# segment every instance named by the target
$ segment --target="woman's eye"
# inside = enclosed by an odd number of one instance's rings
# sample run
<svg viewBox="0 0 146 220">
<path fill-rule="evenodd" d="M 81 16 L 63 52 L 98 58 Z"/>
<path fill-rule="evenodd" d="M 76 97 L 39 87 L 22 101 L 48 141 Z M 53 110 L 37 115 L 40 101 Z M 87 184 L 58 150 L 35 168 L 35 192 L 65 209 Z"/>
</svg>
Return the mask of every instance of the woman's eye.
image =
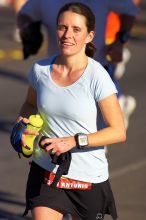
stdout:
<svg viewBox="0 0 146 220">
<path fill-rule="evenodd" d="M 66 27 L 62 25 L 58 25 L 57 28 L 59 30 L 66 30 Z"/>
<path fill-rule="evenodd" d="M 74 32 L 77 33 L 81 31 L 79 28 L 74 28 Z"/>
</svg>

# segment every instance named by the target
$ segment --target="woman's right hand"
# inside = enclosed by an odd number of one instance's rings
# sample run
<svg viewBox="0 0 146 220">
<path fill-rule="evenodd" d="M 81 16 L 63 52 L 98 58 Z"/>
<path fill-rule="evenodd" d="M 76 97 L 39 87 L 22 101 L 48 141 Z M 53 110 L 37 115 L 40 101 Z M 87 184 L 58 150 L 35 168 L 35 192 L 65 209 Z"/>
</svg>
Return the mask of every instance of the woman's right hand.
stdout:
<svg viewBox="0 0 146 220">
<path fill-rule="evenodd" d="M 19 116 L 17 120 L 16 121 L 16 122 L 20 122 L 21 121 L 25 123 L 26 124 L 27 124 L 29 123 L 29 119 L 21 116 Z"/>
<path fill-rule="evenodd" d="M 27 129 L 27 126 L 26 128 L 23 132 L 21 138 L 21 142 L 23 147 L 26 147 L 24 148 L 29 149 L 29 146 L 26 145 L 26 135 L 31 135 L 35 136 L 33 135 L 37 136 L 39 133 L 36 131 L 32 131 Z M 27 125 L 29 123 L 29 119 L 21 116 L 19 116 L 17 120 L 17 122 L 20 122 L 21 121 Z"/>
</svg>

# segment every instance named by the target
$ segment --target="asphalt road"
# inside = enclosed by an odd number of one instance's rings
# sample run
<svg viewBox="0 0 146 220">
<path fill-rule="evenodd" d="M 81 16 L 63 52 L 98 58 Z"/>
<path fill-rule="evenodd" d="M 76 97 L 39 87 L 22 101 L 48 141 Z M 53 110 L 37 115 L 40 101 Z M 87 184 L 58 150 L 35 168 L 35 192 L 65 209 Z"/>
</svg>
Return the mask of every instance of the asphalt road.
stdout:
<svg viewBox="0 0 146 220">
<path fill-rule="evenodd" d="M 126 143 L 111 146 L 108 151 L 109 167 L 111 175 L 111 182 L 116 199 L 119 218 L 119 220 L 146 220 L 146 137 L 146 88 L 145 84 L 146 80 L 146 1 L 141 1 L 143 2 L 139 17 L 137 24 L 133 30 L 133 36 L 128 45 L 129 48 L 132 54 L 132 57 L 126 68 L 126 73 L 120 81 L 124 94 L 129 94 L 135 97 L 137 102 L 137 107 L 130 120 L 130 125 L 127 134 L 127 139 Z M 27 175 L 29 167 L 28 160 L 20 160 L 10 145 L 9 137 L 12 126 L 16 118 L 22 103 L 26 94 L 27 84 L 26 78 L 27 72 L 35 60 L 46 54 L 45 46 L 43 46 L 39 54 L 35 57 L 33 57 L 26 61 L 21 60 L 21 45 L 15 42 L 12 37 L 15 24 L 15 16 L 13 10 L 9 8 L 0 8 L 0 151 L 1 149 L 0 158 L 0 219 L 11 220 L 22 220 L 21 215 L 24 209 L 24 194 Z M 27 219 L 31 219 L 29 215 Z"/>
</svg>

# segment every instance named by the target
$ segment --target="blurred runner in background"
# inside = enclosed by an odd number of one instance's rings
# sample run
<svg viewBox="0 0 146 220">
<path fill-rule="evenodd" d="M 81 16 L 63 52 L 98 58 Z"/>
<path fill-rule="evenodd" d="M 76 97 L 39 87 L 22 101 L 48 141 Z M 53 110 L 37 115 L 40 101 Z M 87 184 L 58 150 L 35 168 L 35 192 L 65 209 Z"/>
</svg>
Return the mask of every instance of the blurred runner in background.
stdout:
<svg viewBox="0 0 146 220">
<path fill-rule="evenodd" d="M 16 15 L 18 12 L 27 0 L 13 0 L 12 3 L 13 8 L 15 12 Z M 19 43 L 20 41 L 21 43 L 20 33 L 19 35 L 19 30 L 16 26 L 14 29 L 13 36 L 14 40 Z"/>
<path fill-rule="evenodd" d="M 117 88 L 118 92 L 119 101 L 124 114 L 126 128 L 128 128 L 129 122 L 129 118 L 130 116 L 134 111 L 136 107 L 136 102 L 135 98 L 129 95 L 124 95 L 118 81 L 123 75 L 125 73 L 126 67 L 127 62 L 129 61 L 131 57 L 131 53 L 129 49 L 127 47 L 128 46 L 124 45 L 122 55 L 122 61 L 118 63 L 113 62 L 111 58 L 107 54 L 107 59 L 109 62 L 109 67 L 108 71 Z M 105 37 L 105 41 L 106 45 L 109 45 L 116 41 L 116 36 L 120 29 L 120 15 L 114 12 L 110 12 L 108 15 L 107 19 L 107 23 Z M 138 6 L 139 6 L 140 2 L 140 0 L 133 0 L 134 4 Z"/>
<path fill-rule="evenodd" d="M 112 79 L 115 84 L 118 91 L 118 96 L 121 107 L 124 114 L 125 124 L 126 128 L 128 128 L 129 122 L 129 118 L 131 114 L 132 114 L 136 107 L 136 102 L 135 98 L 129 95 L 124 95 L 122 91 L 121 87 L 118 80 L 120 79 L 125 72 L 125 66 L 126 64 L 129 60 L 131 56 L 131 54 L 128 48 L 126 47 L 123 48 L 122 57 L 122 61 L 116 64 L 117 63 L 113 62 L 111 58 L 107 56 L 107 58 L 108 62 L 109 60 L 108 71 Z M 106 45 L 109 45 L 116 41 L 116 36 L 120 29 L 120 15 L 116 14 L 118 13 L 110 12 L 107 19 L 107 23 L 105 37 L 105 41 Z"/>
</svg>

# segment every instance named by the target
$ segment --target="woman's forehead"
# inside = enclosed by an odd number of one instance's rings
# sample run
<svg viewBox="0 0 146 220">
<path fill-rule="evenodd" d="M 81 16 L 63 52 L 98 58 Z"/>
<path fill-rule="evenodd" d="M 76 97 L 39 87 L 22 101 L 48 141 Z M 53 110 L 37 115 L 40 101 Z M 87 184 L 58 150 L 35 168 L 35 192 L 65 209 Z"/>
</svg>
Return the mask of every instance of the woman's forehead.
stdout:
<svg viewBox="0 0 146 220">
<path fill-rule="evenodd" d="M 65 22 L 69 23 L 84 24 L 85 26 L 86 22 L 86 17 L 84 16 L 71 11 L 66 11 L 62 13 L 61 13 L 59 17 L 58 22 L 58 23 L 62 22 L 60 23 Z"/>
</svg>

